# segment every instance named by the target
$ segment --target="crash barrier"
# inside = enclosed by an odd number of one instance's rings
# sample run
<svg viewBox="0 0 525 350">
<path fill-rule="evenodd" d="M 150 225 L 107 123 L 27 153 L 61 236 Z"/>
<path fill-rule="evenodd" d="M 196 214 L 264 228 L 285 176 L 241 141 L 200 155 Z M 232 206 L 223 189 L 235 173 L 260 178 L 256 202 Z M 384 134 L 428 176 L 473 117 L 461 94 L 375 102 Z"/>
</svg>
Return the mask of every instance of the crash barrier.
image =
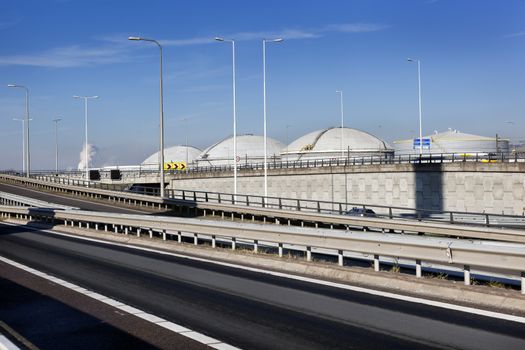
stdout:
<svg viewBox="0 0 525 350">
<path fill-rule="evenodd" d="M 0 175 L 0 179 L 4 178 L 15 183 L 47 190 L 52 190 L 82 196 L 89 199 L 104 199 L 112 203 L 166 211 L 175 210 L 185 214 L 204 215 L 219 215 L 224 219 L 226 218 L 255 221 L 256 217 L 260 221 L 266 222 L 270 220 L 277 224 L 297 225 L 304 226 L 312 225 L 316 227 L 325 225 L 330 227 L 349 228 L 349 227 L 380 231 L 436 235 L 441 235 L 453 237 L 472 238 L 525 243 L 525 230 L 496 227 L 487 227 L 472 225 L 462 225 L 443 222 L 430 222 L 389 217 L 368 217 L 337 215 L 315 211 L 293 210 L 284 207 L 280 209 L 266 206 L 260 206 L 229 204 L 225 200 L 212 201 L 208 195 L 208 201 L 197 201 L 197 191 L 184 191 L 183 199 L 173 199 L 119 191 L 113 191 L 94 188 L 68 185 L 18 177 L 12 177 L 6 178 L 7 175 Z M 184 193 L 191 193 L 192 197 L 184 195 Z"/>
<path fill-rule="evenodd" d="M 277 245 L 279 257 L 283 257 L 283 245 L 292 245 L 294 250 L 303 251 L 307 261 L 312 261 L 312 248 L 330 250 L 337 253 L 339 267 L 344 265 L 344 252 L 354 252 L 373 255 L 374 271 L 380 271 L 381 258 L 410 259 L 414 262 L 417 277 L 422 277 L 421 262 L 430 262 L 459 265 L 463 266 L 465 286 L 471 284 L 471 267 L 509 270 L 520 274 L 521 292 L 525 295 L 525 246 L 518 244 L 502 244 L 498 242 L 460 240 L 444 238 L 363 232 L 337 231 L 326 229 L 308 229 L 296 227 L 239 223 L 183 218 L 93 212 L 77 210 L 60 210 L 33 208 L 0 206 L 0 218 L 19 219 L 37 222 L 96 230 L 115 234 L 147 236 L 164 240 L 175 240 L 182 244 L 182 232 L 193 234 L 193 242 L 196 246 L 202 240 L 211 241 L 211 246 L 215 249 L 218 239 L 230 241 L 231 249 L 235 250 L 238 243 L 250 244 L 257 253 L 260 245 L 271 243 Z"/>
<path fill-rule="evenodd" d="M 525 215 L 508 215 L 504 214 L 432 210 L 424 209 L 345 202 L 335 202 L 294 198 L 268 197 L 256 195 L 250 195 L 188 190 L 166 189 L 165 194 L 166 198 L 179 199 L 185 201 L 240 205 L 254 207 L 315 212 L 319 213 L 344 215 L 356 207 L 366 217 L 368 209 L 374 212 L 373 217 L 392 218 L 433 222 L 446 222 L 456 224 L 476 225 L 525 229 Z M 76 179 L 65 178 L 57 176 L 35 175 L 34 179 L 50 183 L 87 188 L 105 189 L 111 191 L 124 191 L 153 196 L 161 196 L 158 188 L 142 186 L 125 186 L 121 184 L 100 183 Z M 23 184 L 33 180 L 18 176 L 0 174 L 0 180 L 14 181 Z"/>
</svg>

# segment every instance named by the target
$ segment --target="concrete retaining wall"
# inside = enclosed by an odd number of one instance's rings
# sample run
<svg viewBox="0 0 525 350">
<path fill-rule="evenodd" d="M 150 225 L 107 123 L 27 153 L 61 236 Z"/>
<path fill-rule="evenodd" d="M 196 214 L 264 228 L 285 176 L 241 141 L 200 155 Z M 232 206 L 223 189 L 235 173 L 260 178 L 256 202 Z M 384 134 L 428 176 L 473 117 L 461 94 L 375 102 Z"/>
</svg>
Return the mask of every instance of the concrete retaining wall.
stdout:
<svg viewBox="0 0 525 350">
<path fill-rule="evenodd" d="M 326 167 L 295 169 L 277 169 L 268 171 L 268 195 L 282 197 L 348 202 L 442 210 L 499 213 L 522 215 L 525 209 L 525 163 L 466 163 L 365 165 L 344 167 Z M 216 173 L 183 173 L 172 176 L 169 188 L 233 193 L 233 172 L 218 172 Z M 238 174 L 238 194 L 263 195 L 263 171 L 241 170 Z"/>
</svg>

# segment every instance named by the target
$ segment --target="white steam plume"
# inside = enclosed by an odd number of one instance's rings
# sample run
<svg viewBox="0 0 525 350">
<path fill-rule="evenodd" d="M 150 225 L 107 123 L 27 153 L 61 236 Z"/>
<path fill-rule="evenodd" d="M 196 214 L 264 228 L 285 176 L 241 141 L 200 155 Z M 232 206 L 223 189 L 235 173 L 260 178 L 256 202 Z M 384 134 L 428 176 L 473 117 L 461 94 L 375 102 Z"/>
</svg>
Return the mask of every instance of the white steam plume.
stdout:
<svg viewBox="0 0 525 350">
<path fill-rule="evenodd" d="M 97 149 L 94 145 L 90 144 L 87 145 L 87 153 L 86 150 L 86 145 L 84 144 L 81 152 L 80 153 L 80 160 L 78 166 L 78 170 L 85 170 L 86 158 L 88 159 L 89 164 L 91 167 L 93 166 L 92 161 L 97 151 Z"/>
</svg>

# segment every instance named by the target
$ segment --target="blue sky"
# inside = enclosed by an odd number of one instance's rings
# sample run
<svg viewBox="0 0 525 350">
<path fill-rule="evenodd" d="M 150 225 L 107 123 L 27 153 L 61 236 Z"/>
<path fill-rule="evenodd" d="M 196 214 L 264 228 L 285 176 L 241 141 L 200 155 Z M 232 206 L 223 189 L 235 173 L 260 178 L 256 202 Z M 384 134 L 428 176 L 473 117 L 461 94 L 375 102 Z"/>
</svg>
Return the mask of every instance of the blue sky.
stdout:
<svg viewBox="0 0 525 350">
<path fill-rule="evenodd" d="M 267 45 L 268 134 L 286 143 L 312 130 L 339 125 L 339 102 L 336 90 L 344 90 L 346 124 L 374 134 L 388 141 L 416 136 L 418 126 L 416 65 L 405 62 L 407 56 L 422 60 L 423 124 L 424 134 L 455 128 L 468 133 L 505 136 L 514 141 L 525 140 L 524 122 L 525 98 L 525 2 L 521 0 L 263 0 L 122 1 L 94 0 L 1 0 L 0 5 L 0 169 L 21 168 L 21 124 L 11 120 L 24 116 L 24 91 L 5 87 L 10 83 L 26 85 L 30 91 L 32 169 L 54 168 L 54 139 L 52 118 L 61 117 L 60 138 L 61 167 L 76 167 L 84 138 L 83 104 L 71 95 L 99 95 L 100 99 L 90 103 L 89 136 L 98 151 L 94 164 L 137 164 L 158 148 L 158 48 L 143 42 L 129 42 L 126 37 L 133 35 L 155 38 L 164 45 L 166 145 L 184 144 L 187 135 L 190 144 L 201 149 L 231 134 L 231 46 L 213 41 L 215 35 L 236 39 L 238 122 L 238 133 L 262 134 L 262 71 L 261 38 L 283 36 L 285 42 Z"/>
</svg>

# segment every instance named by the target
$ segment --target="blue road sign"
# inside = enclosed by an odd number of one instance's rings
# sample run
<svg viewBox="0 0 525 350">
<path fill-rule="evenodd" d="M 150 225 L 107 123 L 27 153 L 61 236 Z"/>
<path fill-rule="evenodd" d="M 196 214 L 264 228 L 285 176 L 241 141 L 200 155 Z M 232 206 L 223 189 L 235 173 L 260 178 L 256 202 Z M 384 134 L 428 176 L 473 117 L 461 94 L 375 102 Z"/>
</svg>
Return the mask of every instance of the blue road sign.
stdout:
<svg viewBox="0 0 525 350">
<path fill-rule="evenodd" d="M 416 138 L 414 139 L 413 140 L 413 149 L 420 148 L 420 144 L 421 145 L 423 149 L 430 149 L 431 142 L 430 138 L 425 138 L 419 139 L 421 138 Z M 422 144 L 421 142 L 422 139 Z"/>
</svg>

